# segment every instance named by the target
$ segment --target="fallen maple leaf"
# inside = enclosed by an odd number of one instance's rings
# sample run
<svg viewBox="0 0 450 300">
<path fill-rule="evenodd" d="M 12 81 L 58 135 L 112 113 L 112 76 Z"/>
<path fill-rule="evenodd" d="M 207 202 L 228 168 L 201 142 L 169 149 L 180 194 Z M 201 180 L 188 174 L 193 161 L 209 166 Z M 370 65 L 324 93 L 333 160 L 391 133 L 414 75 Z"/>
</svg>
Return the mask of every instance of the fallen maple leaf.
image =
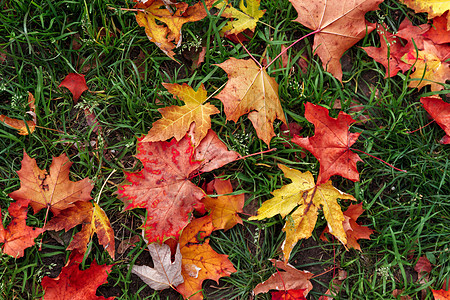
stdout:
<svg viewBox="0 0 450 300">
<path fill-rule="evenodd" d="M 259 138 L 269 145 L 271 139 L 275 134 L 273 128 L 273 123 L 276 118 L 286 124 L 284 113 L 279 100 L 278 91 L 278 85 L 274 79 L 268 75 L 265 69 L 257 66 L 253 60 L 247 60 L 231 58 L 226 61 L 217 65 L 223 69 L 228 75 L 228 81 L 225 87 L 216 97 L 222 101 L 224 105 L 224 111 L 228 120 L 236 121 L 243 115 L 248 113 L 248 117 L 251 121 Z"/>
<path fill-rule="evenodd" d="M 111 271 L 112 265 L 98 265 L 94 260 L 89 268 L 83 271 L 78 270 L 83 259 L 83 255 L 74 250 L 70 256 L 67 264 L 63 267 L 59 276 L 55 278 L 51 278 L 47 276 L 43 278 L 41 283 L 45 293 L 43 300 L 60 300 L 64 299 L 77 300 L 113 300 L 115 297 L 104 298 L 103 296 L 96 296 L 96 289 L 102 284 L 106 283 L 109 272 Z"/>
<path fill-rule="evenodd" d="M 146 266 L 140 266 L 134 265 L 131 272 L 137 275 L 148 285 L 155 290 L 162 290 L 170 287 L 173 288 L 184 282 L 183 276 L 181 274 L 182 258 L 179 246 L 177 248 L 174 262 L 171 261 L 171 250 L 169 246 L 165 244 L 153 243 L 149 243 L 148 246 L 149 252 L 153 260 L 154 268 Z"/>
<path fill-rule="evenodd" d="M 331 0 L 303 1 L 301 0 L 290 0 L 298 14 L 298 18 L 294 20 L 315 31 L 319 31 L 315 35 L 313 48 L 321 59 L 324 69 L 331 73 L 334 77 L 342 81 L 342 71 L 340 59 L 344 52 L 350 48 L 360 40 L 368 33 L 375 29 L 374 25 L 366 21 L 364 17 L 365 13 L 372 10 L 377 10 L 379 4 L 384 0 L 357 0 L 353 1 Z"/>
<path fill-rule="evenodd" d="M 218 254 L 212 249 L 207 238 L 214 229 L 211 216 L 210 215 L 194 220 L 187 225 L 180 237 L 179 242 L 182 259 L 182 274 L 185 282 L 177 286 L 177 290 L 186 298 L 193 300 L 204 299 L 201 292 L 202 286 L 202 282 L 207 279 L 215 280 L 218 284 L 219 277 L 227 276 L 236 271 L 233 265 L 228 259 L 228 255 Z"/>
<path fill-rule="evenodd" d="M 60 84 L 59 87 L 66 87 L 72 94 L 74 103 L 76 104 L 82 93 L 88 89 L 84 75 L 80 74 L 73 73 L 69 73 Z"/>
<path fill-rule="evenodd" d="M 347 210 L 343 212 L 345 219 L 343 223 L 343 226 L 346 233 L 347 239 L 347 245 L 349 248 L 353 248 L 357 250 L 361 251 L 360 245 L 358 244 L 357 240 L 362 239 L 369 239 L 370 241 L 370 236 L 374 231 L 367 227 L 359 225 L 356 221 L 359 217 L 364 211 L 362 207 L 362 203 L 354 205 L 352 203 Z M 321 240 L 327 241 L 327 240 L 324 234 L 329 232 L 328 226 L 322 233 L 320 237 Z"/>
<path fill-rule="evenodd" d="M 140 27 L 144 27 L 146 34 L 150 41 L 155 43 L 166 55 L 173 59 L 175 54 L 172 50 L 181 45 L 182 39 L 181 29 L 184 23 L 198 21 L 207 16 L 203 1 L 200 1 L 192 6 L 188 7 L 188 4 L 184 2 L 172 2 L 168 5 L 162 0 L 150 0 L 152 1 L 138 2 L 135 7 L 138 11 L 136 16 L 136 20 Z M 205 0 L 206 8 L 210 9 L 215 0 Z M 175 12 L 169 10 L 168 7 L 174 8 Z"/>
<path fill-rule="evenodd" d="M 318 208 L 322 207 L 324 215 L 327 221 L 333 235 L 346 246 L 347 238 L 343 224 L 345 218 L 336 199 L 345 199 L 356 200 L 352 195 L 344 193 L 333 187 L 331 180 L 319 185 L 315 185 L 313 176 L 309 171 L 303 173 L 297 170 L 289 168 L 279 163 L 279 167 L 287 178 L 291 179 L 292 183 L 283 186 L 283 187 L 272 192 L 274 197 L 264 202 L 258 210 L 257 216 L 250 217 L 250 220 L 261 220 L 265 218 L 269 218 L 279 214 L 286 219 L 286 223 L 283 229 L 286 233 L 286 239 L 282 247 L 284 255 L 284 260 L 287 262 L 293 248 L 299 239 L 310 237 L 315 226 L 317 219 Z"/>
<path fill-rule="evenodd" d="M 163 141 L 173 137 L 178 141 L 184 137 L 189 130 L 192 123 L 196 123 L 192 136 L 195 148 L 206 135 L 211 126 L 211 122 L 210 115 L 219 113 L 219 110 L 213 105 L 209 103 L 203 104 L 207 98 L 207 94 L 206 90 L 202 84 L 196 92 L 187 84 L 182 85 L 163 83 L 163 85 L 175 98 L 177 97 L 185 103 L 184 107 L 175 105 L 158 109 L 163 118 L 153 123 L 152 127 L 142 142 L 148 142 Z"/>
<path fill-rule="evenodd" d="M 69 176 L 69 170 L 72 164 L 65 154 L 53 158 L 49 171 L 39 169 L 35 159 L 30 158 L 24 150 L 24 155 L 21 168 L 17 173 L 19 176 L 21 185 L 20 189 L 9 194 L 10 197 L 16 200 L 29 199 L 35 214 L 44 208 L 48 208 L 56 215 L 62 210 L 73 206 L 76 201 L 87 201 L 91 200 L 90 194 L 93 187 L 88 178 L 75 182 L 70 181 Z"/>
<path fill-rule="evenodd" d="M 404 48 L 404 53 L 405 53 L 412 49 L 416 47 L 421 50 L 425 49 L 424 48 L 424 33 L 428 31 L 432 27 L 428 24 L 421 24 L 417 26 L 414 26 L 411 21 L 406 17 L 400 25 L 398 30 L 395 36 L 399 37 L 407 41 L 407 45 Z M 401 54 L 397 56 L 401 58 Z"/>
<path fill-rule="evenodd" d="M 81 253 L 85 253 L 87 249 L 87 245 L 95 233 L 97 233 L 98 241 L 110 255 L 114 260 L 115 252 L 115 246 L 114 233 L 109 220 L 102 208 L 95 202 L 93 206 L 91 202 L 76 202 L 73 207 L 70 207 L 62 211 L 48 222 L 45 227 L 46 230 L 56 230 L 56 231 L 64 229 L 66 231 L 80 224 L 83 224 L 81 231 L 76 234 L 67 249 L 68 250 L 77 250 Z"/>
<path fill-rule="evenodd" d="M 400 39 L 388 31 L 386 30 L 386 26 L 381 24 L 377 24 L 377 32 L 380 38 L 380 47 L 362 47 L 370 57 L 384 66 L 386 70 L 385 78 L 394 76 L 400 71 L 404 72 L 410 69 L 410 65 L 405 63 L 401 60 L 402 56 L 407 52 L 409 48 L 402 45 Z"/>
<path fill-rule="evenodd" d="M 445 102 L 438 97 L 423 97 L 419 100 L 423 105 L 425 109 L 438 124 L 444 130 L 446 134 L 440 141 L 441 144 L 450 144 L 450 104 Z"/>
<path fill-rule="evenodd" d="M 33 133 L 35 129 L 36 125 L 35 103 L 35 99 L 33 95 L 29 92 L 28 93 L 28 103 L 30 110 L 28 113 L 32 115 L 33 116 L 33 120 L 27 121 L 20 120 L 18 119 L 10 118 L 4 115 L 0 115 L 0 122 L 2 122 L 7 125 L 17 130 L 19 135 L 27 135 Z"/>
<path fill-rule="evenodd" d="M 272 300 L 306 300 L 306 298 L 304 296 L 304 290 L 302 289 L 296 289 L 296 290 L 276 291 L 271 292 L 272 298 Z"/>
<path fill-rule="evenodd" d="M 351 116 L 341 111 L 336 119 L 329 116 L 328 110 L 324 107 L 307 102 L 305 105 L 305 115 L 306 119 L 315 125 L 315 135 L 308 138 L 303 138 L 296 136 L 292 139 L 292 142 L 304 148 L 313 154 L 320 161 L 320 170 L 317 181 L 318 185 L 326 182 L 332 175 L 339 175 L 354 181 L 359 181 L 359 174 L 356 167 L 357 161 L 362 161 L 356 153 L 352 152 L 350 147 L 354 144 L 361 133 L 350 133 L 348 130 L 351 124 L 356 122 Z"/>
<path fill-rule="evenodd" d="M 248 29 L 253 32 L 257 24 L 257 21 L 265 14 L 265 10 L 259 10 L 260 4 L 260 0 L 246 0 L 246 5 L 244 4 L 244 0 L 241 0 L 239 4 L 241 11 L 238 10 L 233 7 L 226 1 L 220 2 L 215 6 L 219 9 L 224 9 L 220 16 L 228 18 L 233 18 L 234 20 L 229 22 L 222 28 L 221 33 L 225 35 L 231 35 L 238 34 Z"/>
<path fill-rule="evenodd" d="M 278 270 L 276 273 L 272 274 L 270 278 L 264 282 L 259 284 L 254 288 L 253 292 L 256 294 L 269 292 L 269 290 L 283 290 L 287 291 L 292 290 L 304 290 L 303 295 L 304 297 L 311 291 L 313 287 L 310 280 L 313 276 L 313 274 L 307 271 L 302 271 L 298 270 L 294 267 L 288 263 L 286 265 L 284 262 L 273 259 L 269 260 L 273 263 Z"/>
<path fill-rule="evenodd" d="M 10 204 L 8 211 L 12 219 L 8 226 L 4 229 L 2 222 L 0 222 L 0 242 L 3 253 L 10 255 L 16 258 L 23 257 L 25 249 L 34 245 L 35 244 L 34 239 L 45 230 L 41 228 L 33 228 L 26 225 L 27 212 L 29 201 L 28 199 L 23 199 Z"/>
<path fill-rule="evenodd" d="M 447 28 L 447 16 L 450 12 L 447 11 L 446 13 L 441 16 L 433 18 L 433 25 L 432 27 L 431 25 L 429 30 L 423 34 L 423 36 L 433 41 L 434 43 L 439 44 L 450 43 L 450 28 Z"/>
<path fill-rule="evenodd" d="M 415 66 L 415 72 L 409 78 L 417 80 L 411 80 L 408 86 L 412 88 L 417 87 L 419 90 L 426 85 L 430 85 L 432 91 L 438 91 L 444 89 L 444 85 L 438 83 L 445 83 L 450 77 L 450 64 L 441 57 L 441 53 L 431 42 L 424 40 L 424 51 L 417 51 L 412 49 L 402 57 L 403 61 Z"/>
<path fill-rule="evenodd" d="M 428 13 L 428 19 L 432 19 L 436 17 L 440 16 L 450 9 L 450 0 L 437 0 L 439 1 L 433 0 L 400 0 L 405 4 L 416 12 L 424 12 Z M 450 30 L 450 15 L 447 15 L 447 30 Z"/>
<path fill-rule="evenodd" d="M 242 224 L 242 220 L 239 216 L 238 213 L 242 212 L 245 200 L 244 194 L 237 195 L 226 195 L 215 197 L 206 196 L 202 201 L 204 204 L 206 209 L 211 211 L 212 220 L 215 230 L 220 229 L 228 230 L 237 224 Z M 214 189 L 219 194 L 229 194 L 233 192 L 232 186 L 230 180 L 214 179 L 212 182 L 208 183 L 207 191 L 210 196 Z"/>
<path fill-rule="evenodd" d="M 205 205 L 200 201 L 205 195 L 204 191 L 190 181 L 190 176 L 196 172 L 206 172 L 222 166 L 236 158 L 238 154 L 228 150 L 211 130 L 195 150 L 187 137 L 183 138 L 178 142 L 174 139 L 169 142 L 141 142 L 145 137 L 138 140 L 136 157 L 143 163 L 143 169 L 135 173 L 125 172 L 127 178 L 125 183 L 119 184 L 118 195 L 125 204 L 124 210 L 136 208 L 146 208 L 148 212 L 146 223 L 142 226 L 145 232 L 145 239 L 151 242 L 162 242 L 170 237 L 178 237 L 180 231 L 189 223 L 191 211 L 195 209 L 200 209 Z M 216 161 L 215 157 L 221 158 Z"/>
<path fill-rule="evenodd" d="M 435 290 L 431 289 L 435 300 L 450 300 L 450 288 L 449 290 L 445 290 L 448 288 L 448 283 L 444 282 L 442 289 L 438 290 Z M 447 282 L 449 280 L 448 278 Z"/>
</svg>

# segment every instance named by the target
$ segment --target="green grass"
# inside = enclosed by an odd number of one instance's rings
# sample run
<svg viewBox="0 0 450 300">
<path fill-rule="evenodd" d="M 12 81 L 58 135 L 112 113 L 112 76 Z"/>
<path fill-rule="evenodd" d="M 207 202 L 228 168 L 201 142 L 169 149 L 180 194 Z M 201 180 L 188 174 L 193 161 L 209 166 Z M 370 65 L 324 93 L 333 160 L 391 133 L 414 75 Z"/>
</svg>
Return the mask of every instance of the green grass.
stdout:
<svg viewBox="0 0 450 300">
<path fill-rule="evenodd" d="M 226 23 L 225 19 L 212 15 L 183 27 L 183 44 L 200 44 L 206 47 L 205 62 L 195 71 L 186 64 L 176 64 L 148 40 L 143 29 L 138 27 L 133 13 L 110 8 L 132 8 L 133 2 L 105 0 L 60 0 L 12 1 L 0 0 L 0 51 L 7 53 L 7 63 L 0 63 L 0 113 L 16 118 L 26 118 L 27 91 L 36 97 L 38 127 L 33 135 L 19 137 L 13 129 L 0 125 L 0 203 L 4 222 L 8 220 L 7 208 L 12 201 L 7 195 L 21 186 L 17 175 L 24 150 L 37 161 L 40 168 L 48 168 L 53 157 L 66 153 L 74 163 L 71 169 L 71 180 L 89 177 L 94 184 L 92 197 L 100 196 L 100 205 L 110 217 L 117 243 L 138 233 L 144 211 L 138 210 L 122 212 L 123 204 L 114 194 L 126 171 L 139 171 L 140 164 L 134 157 L 137 137 L 147 133 L 153 122 L 160 118 L 157 108 L 181 103 L 165 91 L 162 82 L 187 83 L 196 88 L 203 83 L 211 96 L 227 81 L 227 74 L 216 65 L 232 57 L 249 59 L 241 46 L 219 36 L 218 32 Z M 427 299 L 433 299 L 429 288 L 439 289 L 450 274 L 450 147 L 437 142 L 445 133 L 436 123 L 411 134 L 407 132 L 429 123 L 427 116 L 419 101 L 421 97 L 432 94 L 427 86 L 419 91 L 407 87 L 407 74 L 384 79 L 384 67 L 375 62 L 360 47 L 352 47 L 345 55 L 346 64 L 342 84 L 323 69 L 318 58 L 312 55 L 312 38 L 288 50 L 289 64 L 285 69 L 275 62 L 267 71 L 278 83 L 280 96 L 287 120 L 301 124 L 304 136 L 313 135 L 314 127 L 304 117 L 304 102 L 310 102 L 331 108 L 339 98 L 344 111 L 349 111 L 350 99 L 357 99 L 365 109 L 354 116 L 364 113 L 370 116 L 369 122 L 355 124 L 351 130 L 362 133 L 355 147 L 407 171 L 403 174 L 364 154 L 360 155 L 364 162 L 357 165 L 362 181 L 355 183 L 339 178 L 332 178 L 336 187 L 355 196 L 366 210 L 360 221 L 376 231 L 371 240 L 360 240 L 362 251 L 348 250 L 337 242 L 325 243 L 318 238 L 326 223 L 321 217 L 312 238 L 299 242 L 292 253 L 290 262 L 299 269 L 321 273 L 336 265 L 348 272 L 335 299 L 395 299 L 391 292 L 396 289 L 416 300 L 424 290 Z M 218 252 L 228 255 L 238 272 L 221 280 L 219 284 L 208 281 L 204 285 L 208 299 L 250 299 L 253 288 L 275 272 L 268 259 L 280 258 L 284 221 L 279 216 L 260 222 L 246 221 L 226 232 L 218 231 L 211 236 L 211 243 Z M 318 175 L 318 161 L 309 153 L 302 159 L 301 150 L 280 134 L 280 121 L 274 125 L 277 135 L 270 144 L 278 150 L 235 162 L 211 173 L 231 179 L 238 190 L 247 193 L 245 214 L 254 214 L 261 203 L 270 198 L 270 193 L 288 182 L 277 167 L 279 163 Z M 46 232 L 36 246 L 26 249 L 24 258 L 16 259 L 0 253 L 0 299 L 37 299 L 44 295 L 39 281 L 46 275 L 57 276 L 70 253 Z M 310 31 L 292 20 L 298 16 L 289 1 L 263 0 L 261 5 L 266 12 L 246 47 L 259 60 L 265 58 L 269 61 L 279 53 L 282 45 L 287 46 Z M 130 272 L 129 267 L 147 255 L 145 244 L 142 240 L 138 245 L 112 260 L 98 243 L 92 243 L 86 265 L 96 259 L 99 264 L 115 263 L 105 288 L 99 291 L 113 291 L 118 299 L 181 299 L 175 291 L 154 292 Z M 235 123 L 226 121 L 222 103 L 217 99 L 210 100 L 222 113 L 213 116 L 212 127 L 229 148 L 245 155 L 269 149 L 257 136 L 247 117 L 243 116 Z M 396 1 L 389 0 L 380 5 L 381 11 L 366 14 L 370 21 L 383 21 L 395 31 L 406 16 L 417 24 L 426 22 L 426 16 L 414 13 Z M 86 77 L 89 89 L 74 106 L 70 92 L 57 86 L 69 72 L 82 72 Z M 434 264 L 427 284 L 419 283 L 414 267 L 419 257 L 424 255 Z M 328 290 L 333 270 L 313 279 L 314 287 L 308 299 L 316 299 Z M 102 128 L 101 135 L 86 126 L 83 109 L 94 111 Z M 45 216 L 43 212 L 34 215 L 29 212 L 27 225 L 43 227 Z M 378 36 L 373 31 L 356 46 L 378 46 Z M 303 73 L 296 63 L 302 56 L 309 64 Z M 444 99 L 450 88 L 447 84 L 441 94 Z M 103 192 L 99 195 L 100 189 L 112 172 Z M 255 299 L 270 299 L 270 295 L 258 295 Z M 179 58 L 185 50 L 177 50 Z M 332 110 L 335 117 L 339 110 Z"/>
</svg>

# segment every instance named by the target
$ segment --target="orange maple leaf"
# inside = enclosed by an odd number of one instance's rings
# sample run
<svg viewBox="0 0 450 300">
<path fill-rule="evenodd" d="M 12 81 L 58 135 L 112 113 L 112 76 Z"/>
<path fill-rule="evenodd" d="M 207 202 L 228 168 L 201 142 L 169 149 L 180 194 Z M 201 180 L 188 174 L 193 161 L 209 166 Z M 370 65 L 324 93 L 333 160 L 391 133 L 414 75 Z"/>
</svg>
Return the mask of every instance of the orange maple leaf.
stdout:
<svg viewBox="0 0 450 300">
<path fill-rule="evenodd" d="M 424 43 L 424 51 L 417 51 L 412 49 L 402 57 L 403 61 L 415 66 L 415 72 L 410 75 L 411 80 L 408 86 L 412 88 L 416 87 L 420 89 L 426 85 L 430 85 L 432 91 L 438 91 L 444 89 L 443 83 L 450 78 L 450 64 L 444 60 L 443 55 L 448 55 L 448 52 L 444 54 L 430 42 L 425 40 Z"/>
<path fill-rule="evenodd" d="M 20 189 L 9 194 L 10 197 L 16 200 L 29 199 L 35 214 L 44 208 L 48 208 L 56 215 L 62 210 L 73 206 L 76 201 L 87 201 L 91 200 L 90 194 L 93 187 L 88 178 L 75 182 L 70 181 L 69 176 L 69 170 L 72 164 L 64 153 L 58 157 L 54 157 L 51 165 L 49 171 L 39 169 L 35 159 L 30 158 L 24 150 L 24 155 L 21 168 L 17 173 L 20 179 L 21 185 Z"/>
<path fill-rule="evenodd" d="M 182 41 L 181 29 L 184 23 L 198 21 L 207 16 L 207 14 L 203 5 L 203 1 L 201 1 L 192 6 L 188 7 L 188 4 L 183 2 L 179 3 L 171 3 L 169 8 L 163 0 L 149 0 L 144 3 L 142 2 L 138 2 L 135 7 L 138 11 L 136 16 L 136 20 L 140 27 L 144 27 L 146 34 L 150 41 L 154 42 L 166 55 L 173 59 L 175 54 L 172 49 L 180 46 Z M 205 3 L 208 9 L 209 9 L 216 0 L 206 0 Z M 169 11 L 175 8 L 175 12 Z M 160 25 L 157 23 L 162 23 L 165 25 Z"/>
<path fill-rule="evenodd" d="M 337 118 L 330 117 L 328 110 L 324 107 L 307 102 L 305 105 L 305 115 L 306 119 L 315 125 L 315 134 L 313 137 L 303 138 L 296 136 L 292 139 L 292 142 L 304 148 L 313 154 L 320 161 L 320 170 L 317 182 L 318 185 L 324 183 L 333 175 L 339 175 L 354 181 L 359 181 L 359 174 L 356 167 L 357 161 L 362 161 L 356 153 L 352 152 L 350 147 L 354 144 L 361 133 L 350 133 L 348 130 L 351 124 L 356 122 L 351 116 L 341 111 Z"/>
<path fill-rule="evenodd" d="M 245 199 L 244 193 L 239 195 L 226 195 L 215 197 L 205 197 L 202 201 L 204 204 L 206 209 L 211 211 L 212 220 L 215 230 L 220 229 L 228 230 L 237 224 L 242 224 L 242 220 L 237 213 L 244 211 L 243 210 Z M 219 194 L 228 194 L 233 192 L 232 186 L 229 180 L 216 179 L 208 184 L 207 191 L 210 196 L 214 189 Z"/>
<path fill-rule="evenodd" d="M 150 242 L 162 242 L 171 237 L 178 237 L 180 231 L 189 223 L 191 210 L 203 208 L 203 204 L 200 200 L 204 197 L 205 192 L 190 181 L 190 177 L 196 172 L 206 172 L 222 166 L 236 159 L 239 154 L 227 150 L 225 145 L 219 140 L 214 132 L 211 130 L 195 150 L 187 137 L 183 138 L 178 142 L 174 139 L 169 142 L 142 142 L 142 138 L 138 140 L 136 157 L 143 163 L 143 169 L 135 173 L 125 172 L 127 178 L 125 183 L 119 184 L 118 195 L 126 205 L 125 210 L 136 208 L 146 208 L 148 212 L 147 219 L 143 226 L 145 238 Z"/>
<path fill-rule="evenodd" d="M 370 241 L 370 236 L 374 231 L 370 228 L 359 225 L 356 221 L 359 217 L 364 211 L 362 207 L 362 203 L 354 205 L 350 205 L 348 209 L 343 212 L 345 219 L 343 222 L 343 226 L 347 237 L 347 246 L 355 249 L 361 251 L 360 245 L 358 244 L 357 240 L 362 239 L 369 239 Z M 324 234 L 329 232 L 328 226 L 322 233 L 320 237 L 321 240 L 328 241 Z"/>
<path fill-rule="evenodd" d="M 192 123 L 196 123 L 193 130 L 192 137 L 195 148 L 206 135 L 211 126 L 211 122 L 210 115 L 219 113 L 219 110 L 213 105 L 209 103 L 203 104 L 207 98 L 207 94 L 206 90 L 202 84 L 196 92 L 187 84 L 182 85 L 163 83 L 167 90 L 176 97 L 185 102 L 185 106 L 179 106 L 175 105 L 158 109 L 163 118 L 153 123 L 152 127 L 142 142 L 146 142 L 163 141 L 173 137 L 178 141 L 182 139 L 189 130 Z"/>
<path fill-rule="evenodd" d="M 104 298 L 103 296 L 96 296 L 96 291 L 99 286 L 107 282 L 107 278 L 113 265 L 98 265 L 94 260 L 88 269 L 81 271 L 80 272 L 79 267 L 83 259 L 83 255 L 74 250 L 71 254 L 67 263 L 62 269 L 58 277 L 52 278 L 45 276 L 42 280 L 41 284 L 45 292 L 43 300 L 57 300 L 61 299 L 82 300 L 113 300 L 115 297 Z"/>
<path fill-rule="evenodd" d="M 311 29 L 319 32 L 315 33 L 313 48 L 321 59 L 324 69 L 331 73 L 334 77 L 342 81 L 342 71 L 340 59 L 344 52 L 350 48 L 360 40 L 368 33 L 375 29 L 374 25 L 366 21 L 364 17 L 365 13 L 372 10 L 377 10 L 379 4 L 384 0 L 357 0 L 353 1 L 331 0 L 305 1 L 297 0 L 290 0 L 299 15 L 294 21 L 298 22 Z"/>
<path fill-rule="evenodd" d="M 182 274 L 185 282 L 177 286 L 177 290 L 186 298 L 193 300 L 204 299 L 201 292 L 202 286 L 202 282 L 207 279 L 218 281 L 220 277 L 227 276 L 236 271 L 233 265 L 228 259 L 228 255 L 219 254 L 212 249 L 207 238 L 214 229 L 212 222 L 212 217 L 210 215 L 194 220 L 187 225 L 180 237 L 179 241 L 182 258 Z"/>
<path fill-rule="evenodd" d="M 114 233 L 109 220 L 102 208 L 97 203 L 83 202 L 75 202 L 73 207 L 68 208 L 62 211 L 48 222 L 45 227 L 46 230 L 56 230 L 56 231 L 64 229 L 67 231 L 80 224 L 84 224 L 80 232 L 76 233 L 67 250 L 72 250 L 76 249 L 81 253 L 85 253 L 87 249 L 87 245 L 96 232 L 100 244 L 103 246 L 114 260 L 115 248 Z"/>
<path fill-rule="evenodd" d="M 224 111 L 228 120 L 236 121 L 243 115 L 248 113 L 248 117 L 251 121 L 259 138 L 269 145 L 271 139 L 275 134 L 273 128 L 273 123 L 275 119 L 279 119 L 286 124 L 284 113 L 279 100 L 278 91 L 278 85 L 275 80 L 267 74 L 265 68 L 257 66 L 253 60 L 247 60 L 231 58 L 226 61 L 217 65 L 223 69 L 228 75 L 228 81 L 225 87 L 216 97 L 222 101 L 224 105 Z"/>
<path fill-rule="evenodd" d="M 30 110 L 28 113 L 32 115 L 33 116 L 33 120 L 25 121 L 8 117 L 4 115 L 0 115 L 0 122 L 2 122 L 7 125 L 17 130 L 19 135 L 27 135 L 33 133 L 35 129 L 36 125 L 35 103 L 35 99 L 33 95 L 29 92 L 28 95 L 28 102 Z"/>
<path fill-rule="evenodd" d="M 5 230 L 2 223 L 0 221 L 0 244 L 3 243 L 2 247 L 3 253 L 10 255 L 16 258 L 23 257 L 25 249 L 34 245 L 35 244 L 34 239 L 41 233 L 45 231 L 43 228 L 33 228 L 26 225 L 27 211 L 29 200 L 27 199 L 23 199 L 10 204 L 8 210 L 12 220 Z"/>
</svg>

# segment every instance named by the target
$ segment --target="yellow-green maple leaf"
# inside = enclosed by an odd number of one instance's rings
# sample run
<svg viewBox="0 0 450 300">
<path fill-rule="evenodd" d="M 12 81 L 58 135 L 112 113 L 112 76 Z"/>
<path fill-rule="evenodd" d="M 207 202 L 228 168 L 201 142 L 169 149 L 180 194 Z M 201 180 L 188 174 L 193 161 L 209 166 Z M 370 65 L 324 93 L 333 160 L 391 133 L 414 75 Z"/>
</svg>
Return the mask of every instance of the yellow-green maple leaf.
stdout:
<svg viewBox="0 0 450 300">
<path fill-rule="evenodd" d="M 271 217 L 279 214 L 286 219 L 286 223 L 283 229 L 286 233 L 286 239 L 283 245 L 284 260 L 288 261 L 291 251 L 299 239 L 310 237 L 315 226 L 317 218 L 317 210 L 322 207 L 330 232 L 345 245 L 347 242 L 347 237 L 342 223 L 345 219 L 337 199 L 345 199 L 356 200 L 352 195 L 344 193 L 333 187 L 330 180 L 316 187 L 314 178 L 309 171 L 303 173 L 297 170 L 289 168 L 279 163 L 279 167 L 287 178 L 291 179 L 292 183 L 283 186 L 283 187 L 272 192 L 274 198 L 270 199 L 263 203 L 258 212 L 257 216 L 251 217 L 250 220 L 260 220 Z"/>
<path fill-rule="evenodd" d="M 206 135 L 211 126 L 211 122 L 210 115 L 219 113 L 219 110 L 213 105 L 209 103 L 203 104 L 207 98 L 207 93 L 202 83 L 198 90 L 194 92 L 193 88 L 186 84 L 182 84 L 184 85 L 163 83 L 167 90 L 176 97 L 185 102 L 185 106 L 177 106 L 175 105 L 158 109 L 158 111 L 162 114 L 162 118 L 154 123 L 148 134 L 142 141 L 147 142 L 163 141 L 173 137 L 178 141 L 182 139 L 189 130 L 192 123 L 195 123 L 192 139 L 195 148 Z"/>
<path fill-rule="evenodd" d="M 227 22 L 227 25 L 222 28 L 221 32 L 228 35 L 235 34 L 242 32 L 247 29 L 254 31 L 258 20 L 265 14 L 265 10 L 259 10 L 260 4 L 260 0 L 246 0 L 246 5 L 244 4 L 244 0 L 241 0 L 239 6 L 241 11 L 237 10 L 225 1 L 217 4 L 216 7 L 220 9 L 225 8 L 221 15 L 223 17 L 229 18 L 233 18 L 235 20 Z"/>
</svg>

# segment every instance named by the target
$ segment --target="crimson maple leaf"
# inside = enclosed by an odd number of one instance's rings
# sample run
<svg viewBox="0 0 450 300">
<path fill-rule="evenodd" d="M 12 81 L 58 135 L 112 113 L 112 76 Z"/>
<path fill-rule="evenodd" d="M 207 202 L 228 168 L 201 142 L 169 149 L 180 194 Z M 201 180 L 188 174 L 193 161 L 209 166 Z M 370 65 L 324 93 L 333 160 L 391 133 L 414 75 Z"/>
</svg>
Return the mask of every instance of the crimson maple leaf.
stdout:
<svg viewBox="0 0 450 300">
<path fill-rule="evenodd" d="M 178 143 L 174 138 L 169 142 L 142 142 L 143 137 L 138 140 L 136 157 L 143 163 L 143 169 L 135 173 L 125 172 L 127 183 L 120 184 L 117 193 L 125 204 L 125 210 L 136 208 L 146 208 L 148 212 L 147 219 L 143 226 L 145 238 L 150 242 L 162 242 L 171 237 L 178 237 L 179 233 L 190 221 L 190 214 L 193 209 L 203 209 L 203 204 L 200 200 L 204 197 L 205 192 L 190 181 L 190 177 L 197 172 L 206 172 L 222 166 L 236 159 L 239 155 L 232 151 L 228 151 L 211 129 L 195 151 L 188 137 L 183 138 Z"/>
<path fill-rule="evenodd" d="M 115 297 L 104 298 L 103 296 L 96 296 L 96 289 L 102 284 L 106 283 L 109 271 L 110 272 L 113 265 L 99 265 L 94 261 L 89 268 L 83 271 L 79 271 L 79 266 L 83 259 L 83 255 L 76 251 L 72 252 L 66 265 L 62 269 L 58 277 L 52 278 L 46 276 L 43 278 L 41 283 L 45 293 L 43 300 L 58 300 L 62 299 L 81 300 L 111 300 Z"/>
<path fill-rule="evenodd" d="M 450 144 L 450 104 L 445 102 L 438 97 L 423 97 L 420 101 L 423 105 L 425 109 L 438 124 L 444 130 L 446 134 L 440 141 L 441 144 Z"/>
<path fill-rule="evenodd" d="M 3 243 L 2 248 L 3 252 L 16 258 L 22 257 L 24 254 L 24 249 L 29 247 L 35 244 L 34 239 L 41 233 L 45 231 L 43 228 L 33 228 L 26 225 L 27 211 L 29 201 L 27 198 L 13 203 L 11 203 L 8 209 L 9 213 L 12 218 L 11 223 L 5 229 L 0 221 L 0 244 Z"/>
<path fill-rule="evenodd" d="M 72 93 L 74 102 L 76 104 L 81 95 L 84 91 L 88 90 L 88 89 L 84 75 L 80 74 L 73 73 L 69 73 L 60 84 L 59 87 L 66 87 Z"/>
<path fill-rule="evenodd" d="M 356 153 L 352 152 L 350 147 L 354 144 L 361 133 L 350 133 L 348 129 L 352 123 L 357 122 L 351 116 L 341 111 L 337 118 L 330 117 L 327 109 L 321 106 L 308 103 L 305 104 L 305 115 L 306 119 L 315 125 L 315 135 L 308 138 L 302 138 L 295 135 L 292 141 L 312 153 L 320 161 L 320 170 L 317 181 L 317 185 L 325 183 L 332 175 L 339 175 L 354 181 L 359 181 L 359 174 L 357 170 L 356 163 L 362 160 Z"/>
</svg>

